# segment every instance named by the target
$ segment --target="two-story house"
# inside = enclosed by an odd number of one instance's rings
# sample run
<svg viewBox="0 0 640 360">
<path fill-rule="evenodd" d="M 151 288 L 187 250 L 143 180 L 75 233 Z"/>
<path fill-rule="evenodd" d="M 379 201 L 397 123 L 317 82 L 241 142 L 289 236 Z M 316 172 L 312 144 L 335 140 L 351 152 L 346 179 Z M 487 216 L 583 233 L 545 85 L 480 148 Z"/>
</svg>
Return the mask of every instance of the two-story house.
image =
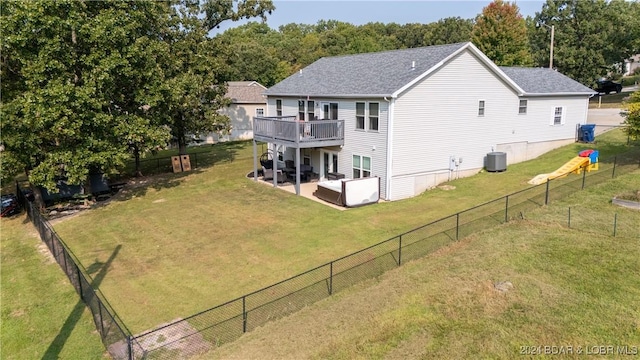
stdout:
<svg viewBox="0 0 640 360">
<path fill-rule="evenodd" d="M 550 150 L 574 141 L 577 125 L 586 123 L 589 96 L 594 95 L 592 90 L 554 70 L 543 68 L 498 67 L 470 42 L 401 50 L 322 58 L 267 90 L 267 117 L 254 119 L 254 140 L 268 142 L 273 149 L 299 164 L 309 164 L 322 180 L 337 172 L 349 179 L 374 176 L 380 177 L 380 198 L 394 200 L 412 197 L 453 178 L 473 175 L 484 168 L 487 154 L 491 152 L 505 152 L 509 164 L 534 158 Z"/>
</svg>

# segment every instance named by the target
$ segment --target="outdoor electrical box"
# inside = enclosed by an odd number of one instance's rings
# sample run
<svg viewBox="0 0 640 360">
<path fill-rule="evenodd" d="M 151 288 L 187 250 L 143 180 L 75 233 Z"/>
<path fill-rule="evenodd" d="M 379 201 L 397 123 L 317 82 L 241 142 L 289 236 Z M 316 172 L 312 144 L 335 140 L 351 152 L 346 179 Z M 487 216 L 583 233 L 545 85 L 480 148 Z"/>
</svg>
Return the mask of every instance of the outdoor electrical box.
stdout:
<svg viewBox="0 0 640 360">
<path fill-rule="evenodd" d="M 172 164 L 173 172 L 175 173 L 182 172 L 182 169 L 180 156 L 172 156 Z"/>
</svg>

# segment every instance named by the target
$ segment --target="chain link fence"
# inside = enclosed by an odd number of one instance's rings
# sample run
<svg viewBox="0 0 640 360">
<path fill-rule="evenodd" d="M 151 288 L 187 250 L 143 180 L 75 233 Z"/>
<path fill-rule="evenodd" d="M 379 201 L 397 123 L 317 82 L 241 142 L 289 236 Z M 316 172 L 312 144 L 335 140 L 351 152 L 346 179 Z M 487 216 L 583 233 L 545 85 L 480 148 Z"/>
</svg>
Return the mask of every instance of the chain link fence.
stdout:
<svg viewBox="0 0 640 360">
<path fill-rule="evenodd" d="M 47 246 L 49 250 L 66 275 L 81 299 L 91 311 L 95 326 L 106 348 L 114 359 L 131 359 L 134 352 L 140 352 L 141 348 L 117 314 L 97 287 L 99 282 L 92 278 L 76 257 L 53 229 L 49 222 L 42 216 L 35 205 L 25 197 L 25 193 L 18 183 L 16 185 L 18 201 L 39 233 L 41 239 Z M 103 264 L 103 271 L 106 271 L 107 264 Z M 99 272 L 97 276 L 103 276 L 105 272 Z"/>
<path fill-rule="evenodd" d="M 598 171 L 584 171 L 578 176 L 554 180 L 513 193 L 422 226 L 272 285 L 191 316 L 159 327 L 153 330 L 133 336 L 106 301 L 101 293 L 92 286 L 93 281 L 46 221 L 23 196 L 22 202 L 28 210 L 29 216 L 72 283 L 93 314 L 95 323 L 110 354 L 117 359 L 173 359 L 184 358 L 212 350 L 221 345 L 235 340 L 243 334 L 271 321 L 293 313 L 307 306 L 364 280 L 375 277 L 408 261 L 419 258 L 460 239 L 514 219 L 524 218 L 528 212 L 570 194 L 640 168 L 640 158 L 635 151 L 600 162 Z M 583 227 L 574 221 L 571 227 Z"/>
</svg>

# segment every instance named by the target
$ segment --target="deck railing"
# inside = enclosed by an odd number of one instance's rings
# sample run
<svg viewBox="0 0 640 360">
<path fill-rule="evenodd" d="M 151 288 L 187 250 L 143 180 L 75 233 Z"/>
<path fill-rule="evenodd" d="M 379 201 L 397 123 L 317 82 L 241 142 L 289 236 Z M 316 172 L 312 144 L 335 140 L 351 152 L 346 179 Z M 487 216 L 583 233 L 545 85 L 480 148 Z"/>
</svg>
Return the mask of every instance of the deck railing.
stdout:
<svg viewBox="0 0 640 360">
<path fill-rule="evenodd" d="M 344 140 L 344 120 L 329 120 L 303 121 L 297 121 L 295 116 L 281 116 L 279 117 L 258 117 L 254 118 L 254 137 L 266 140 L 278 140 L 296 143 L 328 141 L 337 141 Z"/>
</svg>

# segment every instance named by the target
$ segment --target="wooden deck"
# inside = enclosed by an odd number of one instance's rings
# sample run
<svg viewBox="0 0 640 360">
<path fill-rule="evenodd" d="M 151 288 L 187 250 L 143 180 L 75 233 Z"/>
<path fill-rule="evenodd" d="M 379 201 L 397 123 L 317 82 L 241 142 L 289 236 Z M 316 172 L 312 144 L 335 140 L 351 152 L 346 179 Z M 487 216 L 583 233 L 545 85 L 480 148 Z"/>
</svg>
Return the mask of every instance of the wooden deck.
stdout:
<svg viewBox="0 0 640 360">
<path fill-rule="evenodd" d="M 307 148 L 327 146 L 337 146 L 344 145 L 344 120 L 326 120 L 304 121 L 297 121 L 294 116 L 283 116 L 279 117 L 258 117 L 254 118 L 254 140 L 285 145 L 289 147 L 300 148 Z"/>
</svg>

